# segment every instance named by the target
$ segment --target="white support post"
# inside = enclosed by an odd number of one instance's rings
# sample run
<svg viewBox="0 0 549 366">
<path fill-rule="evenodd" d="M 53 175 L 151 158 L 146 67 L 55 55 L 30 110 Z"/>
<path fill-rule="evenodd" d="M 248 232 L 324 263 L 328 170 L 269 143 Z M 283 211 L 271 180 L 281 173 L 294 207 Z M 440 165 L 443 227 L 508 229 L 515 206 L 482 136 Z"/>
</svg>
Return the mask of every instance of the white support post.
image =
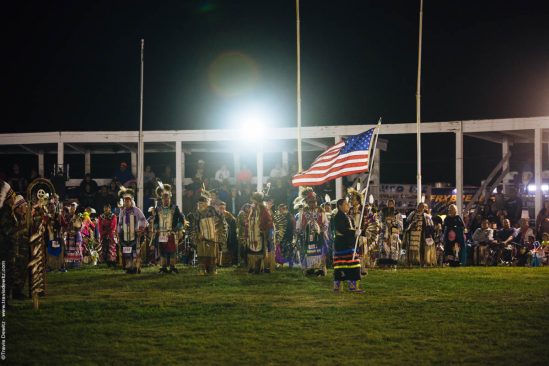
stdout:
<svg viewBox="0 0 549 366">
<path fill-rule="evenodd" d="M 340 199 L 343 198 L 343 183 L 342 178 L 337 178 L 335 181 L 335 193 L 336 199 Z M 341 139 L 341 136 L 335 136 L 335 144 L 339 143 Z"/>
<path fill-rule="evenodd" d="M 508 137 L 504 137 L 502 141 L 502 158 L 506 156 L 509 151 L 509 139 Z M 502 166 L 502 170 L 504 171 L 509 168 L 509 164 L 507 160 L 506 162 L 504 162 Z M 507 188 L 505 184 L 503 186 L 504 191 L 502 192 L 507 193 Z"/>
<path fill-rule="evenodd" d="M 456 179 L 455 177 L 456 185 L 456 203 L 458 215 L 462 215 L 463 203 L 463 133 L 460 125 L 460 130 L 455 132 L 456 142 L 456 166 L 455 171 Z"/>
<path fill-rule="evenodd" d="M 91 173 L 91 154 L 90 150 L 86 150 L 85 153 L 85 174 L 87 174 Z"/>
<path fill-rule="evenodd" d="M 38 173 L 40 177 L 45 177 L 44 160 L 44 152 L 43 150 L 39 150 L 38 155 Z"/>
<path fill-rule="evenodd" d="M 132 150 L 131 153 L 131 172 L 134 177 L 137 177 L 137 152 L 134 150 Z"/>
<path fill-rule="evenodd" d="M 264 174 L 263 169 L 264 171 L 263 162 L 263 143 L 261 142 L 258 147 L 257 156 L 257 192 L 262 192 L 263 188 L 263 176 Z"/>
<path fill-rule="evenodd" d="M 183 155 L 181 143 L 180 141 L 176 141 L 175 144 L 176 163 L 175 176 L 176 180 L 175 184 L 176 198 L 176 205 L 182 210 L 183 190 L 183 175 L 182 171 L 183 165 Z"/>
<path fill-rule="evenodd" d="M 542 171 L 542 132 L 543 132 L 541 128 L 535 128 L 534 147 L 534 170 L 535 170 L 534 174 L 536 190 L 535 193 L 535 206 L 534 219 L 542 207 L 543 193 L 541 187 L 542 183 L 542 179 L 541 175 Z"/>
<path fill-rule="evenodd" d="M 67 173 L 65 172 L 64 163 L 64 145 L 62 141 L 58 142 L 57 151 L 57 165 L 58 167 L 62 167 L 64 173 Z"/>
<path fill-rule="evenodd" d="M 233 154 L 234 170 L 235 184 L 236 182 L 236 178 L 240 170 L 240 155 L 238 152 L 234 152 Z"/>
<path fill-rule="evenodd" d="M 287 172 L 289 172 L 289 158 L 288 151 L 283 151 L 282 154 L 282 168 Z"/>
<path fill-rule="evenodd" d="M 186 171 L 186 163 L 185 150 L 184 152 L 183 147 L 182 145 L 181 159 L 181 166 L 182 184 L 182 194 L 184 191 L 183 186 L 184 186 L 186 175 L 185 177 Z M 182 142 L 180 143 L 182 144 Z M 181 207 L 180 208 L 181 210 Z"/>
</svg>

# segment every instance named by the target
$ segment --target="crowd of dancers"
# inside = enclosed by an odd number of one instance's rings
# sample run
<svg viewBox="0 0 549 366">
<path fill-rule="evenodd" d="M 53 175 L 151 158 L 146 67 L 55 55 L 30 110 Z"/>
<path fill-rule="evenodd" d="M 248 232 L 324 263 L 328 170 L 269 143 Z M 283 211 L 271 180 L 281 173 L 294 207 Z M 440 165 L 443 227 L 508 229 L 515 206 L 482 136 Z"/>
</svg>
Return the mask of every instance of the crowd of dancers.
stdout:
<svg viewBox="0 0 549 366">
<path fill-rule="evenodd" d="M 389 200 L 379 207 L 356 190 L 348 189 L 346 197 L 334 202 L 321 200 L 310 186 L 303 188 L 290 209 L 284 202 L 273 208 L 273 200 L 262 192 L 255 192 L 236 217 L 226 210 L 226 203 L 212 198 L 207 190 L 202 190 L 195 209 L 185 215 L 172 201 L 171 186 L 158 181 L 155 193 L 156 204 L 148 210 L 147 216 L 136 206 L 132 189 L 120 186 L 118 206 L 114 208 L 106 202 L 100 215 L 88 207 L 79 210 L 77 202 L 61 203 L 48 180 L 40 178 L 29 187 L 27 199 L 14 193 L 6 182 L 0 182 L 0 214 L 2 259 L 6 262 L 8 291 L 14 299 L 25 298 L 23 290 L 27 277 L 31 296 L 43 296 L 46 291 L 46 273 L 52 271 L 66 272 L 87 265 L 103 264 L 130 274 L 140 274 L 143 266 L 156 265 L 161 274 L 178 273 L 177 263 L 195 266 L 201 275 L 215 275 L 219 266 L 243 267 L 251 274 L 270 273 L 282 267 L 298 268 L 307 276 L 326 276 L 329 267 L 334 269 L 334 291 L 340 291 L 342 281 L 347 282 L 349 291 L 361 293 L 360 281 L 372 266 L 396 270 L 397 266 L 431 267 L 444 265 L 457 266 L 466 264 L 483 265 L 513 264 L 537 266 L 546 262 L 549 246 L 549 233 L 540 233 L 542 240 L 538 242 L 527 220 L 521 220 L 518 228 L 512 228 L 509 219 L 502 220 L 502 228 L 494 230 L 490 220 L 482 220 L 480 226 L 468 231 L 454 204 L 450 205 L 446 216 L 432 215 L 424 202 L 406 216 L 397 209 L 393 200 Z"/>
</svg>

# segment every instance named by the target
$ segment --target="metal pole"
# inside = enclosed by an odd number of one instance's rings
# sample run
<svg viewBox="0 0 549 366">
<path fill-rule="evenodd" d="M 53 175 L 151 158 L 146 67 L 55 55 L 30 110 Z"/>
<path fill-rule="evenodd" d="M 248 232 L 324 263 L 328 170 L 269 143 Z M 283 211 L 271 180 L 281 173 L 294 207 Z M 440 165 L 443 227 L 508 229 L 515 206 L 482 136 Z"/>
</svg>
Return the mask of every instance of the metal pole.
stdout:
<svg viewBox="0 0 549 366">
<path fill-rule="evenodd" d="M 302 164 L 302 152 L 301 129 L 301 83 L 300 60 L 300 9 L 299 0 L 296 0 L 296 34 L 297 56 L 297 141 L 298 163 L 298 173 L 301 173 L 303 169 Z"/>
<path fill-rule="evenodd" d="M 417 203 L 419 204 L 422 200 L 422 186 L 421 163 L 421 65 L 422 43 L 422 30 L 423 8 L 423 0 L 420 0 L 419 27 L 419 36 L 418 59 L 417 84 L 416 99 L 416 113 L 417 135 Z"/>
<path fill-rule="evenodd" d="M 355 227 L 359 230 L 362 226 L 362 223 L 364 214 L 364 210 L 366 205 L 366 200 L 368 196 L 368 192 L 370 183 L 370 177 L 371 169 L 373 166 L 376 153 L 377 144 L 380 126 L 381 126 L 381 118 L 380 118 L 377 126 L 374 132 L 375 136 L 375 141 L 371 150 L 372 154 L 371 153 L 371 158 L 368 163 L 369 167 L 368 172 L 368 176 L 365 189 L 364 190 L 364 200 L 358 225 Z M 352 260 L 354 260 L 356 255 L 359 239 L 358 235 L 355 240 L 355 245 Z"/>
<path fill-rule="evenodd" d="M 141 39 L 140 47 L 141 49 L 141 57 L 140 80 L 140 105 L 139 126 L 138 149 L 138 158 L 137 181 L 137 186 L 138 190 L 137 194 L 138 201 L 137 203 L 138 207 L 143 208 L 144 194 L 143 184 L 144 162 L 144 154 L 143 131 L 143 96 L 144 62 L 144 39 Z"/>
</svg>

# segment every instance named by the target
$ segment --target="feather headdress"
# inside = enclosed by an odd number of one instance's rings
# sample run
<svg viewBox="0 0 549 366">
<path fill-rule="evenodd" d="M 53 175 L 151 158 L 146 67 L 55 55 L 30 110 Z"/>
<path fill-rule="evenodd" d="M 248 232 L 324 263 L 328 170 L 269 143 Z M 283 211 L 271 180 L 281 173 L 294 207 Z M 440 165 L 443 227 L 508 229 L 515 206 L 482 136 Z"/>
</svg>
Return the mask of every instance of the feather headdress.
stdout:
<svg viewBox="0 0 549 366">
<path fill-rule="evenodd" d="M 132 199 L 133 201 L 134 197 L 134 193 L 133 189 L 124 187 L 125 186 L 121 185 L 118 194 L 121 199 L 128 197 Z"/>
</svg>

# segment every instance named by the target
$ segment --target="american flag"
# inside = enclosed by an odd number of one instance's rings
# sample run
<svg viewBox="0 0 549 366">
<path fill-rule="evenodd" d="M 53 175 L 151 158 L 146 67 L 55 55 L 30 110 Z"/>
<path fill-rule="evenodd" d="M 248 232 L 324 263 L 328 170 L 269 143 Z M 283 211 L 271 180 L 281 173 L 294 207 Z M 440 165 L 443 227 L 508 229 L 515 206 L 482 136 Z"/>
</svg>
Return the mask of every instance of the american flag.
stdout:
<svg viewBox="0 0 549 366">
<path fill-rule="evenodd" d="M 293 177 L 292 182 L 293 186 L 320 185 L 331 180 L 341 177 L 368 171 L 370 146 L 373 138 L 374 128 L 369 130 L 358 135 L 348 137 L 330 148 L 316 158 L 309 169 L 298 174 Z"/>
</svg>

